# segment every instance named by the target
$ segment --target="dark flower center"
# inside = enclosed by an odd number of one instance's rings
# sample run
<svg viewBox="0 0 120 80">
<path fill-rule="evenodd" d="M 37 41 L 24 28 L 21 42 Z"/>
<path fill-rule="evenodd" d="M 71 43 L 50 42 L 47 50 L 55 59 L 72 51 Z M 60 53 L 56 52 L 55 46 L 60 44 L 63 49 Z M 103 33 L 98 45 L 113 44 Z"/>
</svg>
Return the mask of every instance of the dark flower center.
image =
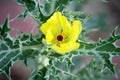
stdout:
<svg viewBox="0 0 120 80">
<path fill-rule="evenodd" d="M 57 38 L 58 41 L 62 41 L 63 40 L 63 36 L 62 35 L 58 35 Z"/>
</svg>

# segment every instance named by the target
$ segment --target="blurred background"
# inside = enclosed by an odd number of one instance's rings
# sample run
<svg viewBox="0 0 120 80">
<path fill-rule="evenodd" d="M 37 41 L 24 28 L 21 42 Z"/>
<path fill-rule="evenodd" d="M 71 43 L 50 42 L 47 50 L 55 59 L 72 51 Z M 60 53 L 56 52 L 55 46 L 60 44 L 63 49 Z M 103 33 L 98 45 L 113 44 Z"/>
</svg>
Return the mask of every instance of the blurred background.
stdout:
<svg viewBox="0 0 120 80">
<path fill-rule="evenodd" d="M 89 28 L 94 28 L 98 29 L 99 27 L 99 30 L 97 30 L 92 33 L 87 35 L 90 39 L 94 41 L 98 41 L 100 37 L 102 39 L 103 39 L 107 38 L 115 27 L 120 25 L 120 0 L 109 0 L 109 2 L 106 1 L 108 0 L 104 0 L 104 2 L 101 1 L 103 0 L 90 0 L 85 3 L 86 4 L 81 4 L 83 6 L 80 9 L 86 14 L 91 16 L 89 20 L 88 18 L 89 26 Z M 22 19 L 18 19 L 14 21 L 11 20 L 24 10 L 24 8 L 18 5 L 15 0 L 0 0 L 0 25 L 2 24 L 7 16 L 9 16 L 10 20 L 10 26 L 12 29 L 10 33 L 12 37 L 18 36 L 20 32 L 23 32 L 37 34 L 38 30 L 38 29 L 35 27 L 39 25 L 30 17 L 29 16 L 26 20 Z M 11 75 L 13 78 L 13 80 L 27 80 L 28 77 L 33 68 L 32 67 L 28 68 L 23 65 L 19 60 L 18 62 L 14 64 L 11 70 Z M 114 59 L 113 57 L 113 61 L 116 65 L 116 69 L 119 76 L 118 77 L 120 76 L 120 57 L 115 57 Z M 79 3 L 72 3 L 69 5 L 78 5 L 76 9 L 77 10 L 79 10 L 80 5 Z M 0 80 L 8 80 L 4 78 L 6 77 L 0 77 Z M 111 79 L 107 79 L 110 80 L 120 80 L 120 78 L 116 79 L 115 78 Z M 117 33 L 120 33 L 120 27 L 118 27 Z M 116 44 L 119 46 L 120 46 L 120 42 L 119 40 Z M 86 27 L 85 23 L 84 26 L 85 27 Z M 3 74 L 2 76 L 4 76 Z M 42 0 L 41 1 L 42 3 Z"/>
</svg>

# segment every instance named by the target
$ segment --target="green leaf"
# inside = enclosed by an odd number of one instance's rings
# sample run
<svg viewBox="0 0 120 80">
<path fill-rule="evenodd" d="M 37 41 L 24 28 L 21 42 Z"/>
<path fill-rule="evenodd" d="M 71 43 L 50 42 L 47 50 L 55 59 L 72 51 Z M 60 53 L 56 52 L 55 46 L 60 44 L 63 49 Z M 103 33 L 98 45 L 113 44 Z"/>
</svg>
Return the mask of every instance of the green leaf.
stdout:
<svg viewBox="0 0 120 80">
<path fill-rule="evenodd" d="M 19 15 L 18 14 L 18 18 L 22 17 L 21 18 L 26 16 L 29 15 L 32 17 L 33 17 L 34 20 L 38 22 L 39 26 L 40 25 L 44 22 L 56 11 L 62 11 L 64 8 L 66 4 L 67 6 L 68 2 L 72 1 L 70 0 L 46 0 L 44 4 L 38 3 L 37 1 L 31 0 L 17 0 L 17 2 L 21 5 L 25 7 L 25 11 L 23 12 L 26 12 Z M 26 13 L 27 11 L 27 15 Z"/>
<path fill-rule="evenodd" d="M 105 69 L 107 67 L 111 72 L 115 73 L 114 66 L 111 59 L 112 59 L 113 56 L 119 56 L 120 54 L 119 55 L 120 51 L 120 47 L 116 46 L 115 43 L 116 41 L 120 39 L 120 35 L 118 34 L 119 35 L 115 35 L 115 33 L 111 33 L 113 34 L 106 40 L 100 40 L 100 41 L 95 43 L 95 42 L 92 43 L 80 42 L 81 45 L 78 52 L 79 52 L 80 55 L 87 55 L 92 56 L 96 58 L 97 56 L 97 60 L 101 61 L 102 63 L 103 61 L 104 67 Z"/>
<path fill-rule="evenodd" d="M 39 24 L 41 22 L 42 23 L 46 21 L 55 11 L 62 11 L 65 7 L 71 0 L 45 0 L 45 3 L 43 4 L 38 4 L 39 17 L 38 15 L 37 17 L 35 13 L 34 17 L 35 15 L 34 19 L 38 22 L 39 18 L 40 19 Z M 35 19 L 35 17 L 36 17 L 36 18 Z"/>
<path fill-rule="evenodd" d="M 76 74 L 78 77 L 74 77 L 69 79 L 70 80 L 103 80 L 107 78 L 110 78 L 111 79 L 114 75 L 107 70 L 106 70 L 103 72 L 101 72 L 101 68 L 103 65 L 103 63 L 102 65 L 100 61 L 96 61 L 94 58 L 90 63 Z M 85 63 L 84 62 L 84 64 L 85 64 Z"/>
<path fill-rule="evenodd" d="M 47 14 L 51 14 L 56 11 L 62 11 L 69 2 L 73 0 L 46 0 L 44 6 L 43 6 L 45 11 Z"/>
<path fill-rule="evenodd" d="M 18 3 L 20 3 L 18 4 L 23 6 L 27 8 L 26 9 L 30 12 L 34 11 L 36 7 L 36 4 L 34 0 L 17 0 Z"/>
<path fill-rule="evenodd" d="M 0 72 L 3 72 L 7 74 L 7 77 L 8 75 L 10 80 L 10 69 L 13 64 L 16 60 L 25 60 L 27 58 L 35 58 L 35 55 L 38 55 L 41 49 L 42 44 L 41 43 L 41 36 L 34 36 L 30 34 L 27 34 L 21 33 L 21 35 L 15 38 L 11 38 L 8 33 L 9 33 L 9 29 L 10 30 L 8 26 L 9 26 L 8 23 L 9 22 L 7 18 L 6 20 L 2 27 L 0 27 L 1 31 L 0 29 L 1 33 L 0 31 Z"/>
<path fill-rule="evenodd" d="M 103 69 L 107 67 L 109 69 L 110 69 L 111 72 L 115 73 L 114 64 L 112 63 L 112 59 L 110 58 L 113 58 L 109 56 L 111 55 L 104 53 L 102 54 L 100 54 L 102 58 L 104 61 Z"/>
<path fill-rule="evenodd" d="M 42 69 L 37 71 L 34 75 L 34 76 L 29 79 L 30 80 L 47 80 L 45 78 L 46 70 L 47 72 L 46 68 L 44 68 Z"/>
<path fill-rule="evenodd" d="M 17 60 L 17 59 L 21 60 L 25 60 L 27 58 L 31 58 L 29 57 L 34 58 L 36 54 L 37 56 L 38 54 L 41 49 L 41 42 L 36 40 L 36 41 L 30 39 L 30 36 L 26 35 L 21 36 L 23 37 L 18 37 L 17 39 L 13 41 L 13 44 L 12 41 L 11 42 L 12 44 L 9 44 L 9 41 L 1 40 L 0 38 L 0 47 L 1 45 L 0 50 L 1 50 L 0 53 L 0 68 L 1 70 L 6 72 L 6 73 L 10 75 L 9 70 L 12 65 L 12 62 Z"/>
<path fill-rule="evenodd" d="M 26 19 L 28 15 L 28 11 L 26 10 L 24 11 L 16 16 L 16 17 L 11 20 L 12 21 L 16 20 L 17 19 L 22 18 Z"/>
<path fill-rule="evenodd" d="M 0 27 L 0 35 L 4 36 L 2 37 L 7 37 L 7 32 L 11 31 L 10 30 L 9 25 L 9 17 L 7 17 L 5 21 L 4 20 L 4 24 Z"/>
</svg>

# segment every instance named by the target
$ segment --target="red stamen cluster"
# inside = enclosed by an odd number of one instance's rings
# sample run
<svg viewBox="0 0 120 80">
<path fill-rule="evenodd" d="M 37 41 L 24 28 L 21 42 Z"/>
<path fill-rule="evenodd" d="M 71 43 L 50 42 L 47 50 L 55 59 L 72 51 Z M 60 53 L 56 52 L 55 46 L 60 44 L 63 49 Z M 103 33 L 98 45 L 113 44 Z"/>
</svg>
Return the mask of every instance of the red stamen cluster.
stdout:
<svg viewBox="0 0 120 80">
<path fill-rule="evenodd" d="M 63 36 L 62 35 L 58 35 L 57 38 L 58 41 L 62 41 L 63 40 Z"/>
</svg>

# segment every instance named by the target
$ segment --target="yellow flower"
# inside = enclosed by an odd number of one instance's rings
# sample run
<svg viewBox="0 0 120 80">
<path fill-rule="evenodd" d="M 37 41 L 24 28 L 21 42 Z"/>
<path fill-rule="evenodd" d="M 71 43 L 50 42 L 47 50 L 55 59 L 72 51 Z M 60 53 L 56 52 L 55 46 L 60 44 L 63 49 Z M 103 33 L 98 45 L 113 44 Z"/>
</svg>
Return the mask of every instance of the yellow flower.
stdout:
<svg viewBox="0 0 120 80">
<path fill-rule="evenodd" d="M 80 21 L 78 20 L 73 21 L 72 25 L 69 23 L 65 16 L 63 16 L 60 12 L 56 12 L 52 15 L 54 16 L 49 17 L 51 18 L 47 20 L 48 21 L 43 24 L 42 25 L 40 28 L 40 29 L 43 33 L 45 36 L 47 44 L 50 44 L 50 48 L 56 51 L 61 54 L 64 54 L 71 51 L 76 49 L 79 48 L 80 45 L 81 44 L 76 42 L 80 33 L 82 29 L 82 25 Z"/>
</svg>

